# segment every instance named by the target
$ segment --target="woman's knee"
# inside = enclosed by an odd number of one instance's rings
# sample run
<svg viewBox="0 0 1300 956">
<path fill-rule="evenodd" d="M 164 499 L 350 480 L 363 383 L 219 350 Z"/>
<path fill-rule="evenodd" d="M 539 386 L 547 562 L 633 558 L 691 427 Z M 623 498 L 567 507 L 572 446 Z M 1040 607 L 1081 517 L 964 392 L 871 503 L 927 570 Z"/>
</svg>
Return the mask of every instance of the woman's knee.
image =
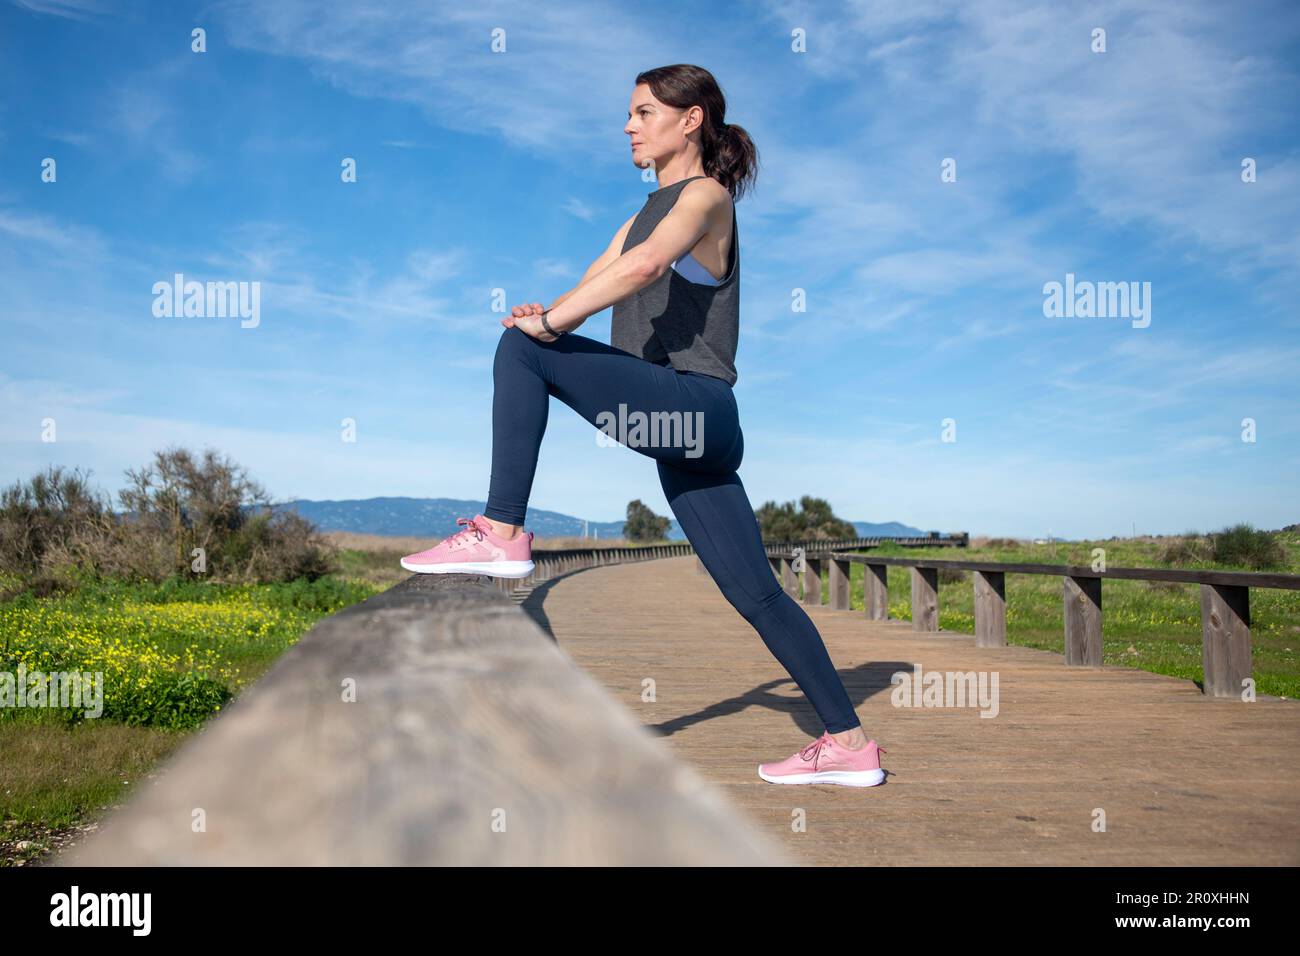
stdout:
<svg viewBox="0 0 1300 956">
<path fill-rule="evenodd" d="M 693 413 L 701 415 L 700 424 L 689 430 L 682 428 L 683 441 L 666 445 L 667 451 L 662 455 L 646 452 L 664 460 L 668 464 L 688 473 L 714 479 L 727 478 L 738 470 L 743 450 L 739 436 L 731 426 L 724 422 L 718 427 L 710 429 L 710 425 L 720 422 L 717 418 L 711 419 L 701 413 Z"/>
<path fill-rule="evenodd" d="M 699 462 L 699 469 L 715 475 L 727 475 L 737 471 L 743 457 L 743 435 L 733 410 L 723 409 L 712 416 L 714 427 L 709 445 L 709 454 Z"/>
<path fill-rule="evenodd" d="M 498 342 L 497 351 L 516 349 L 527 344 L 532 338 L 516 326 L 504 327 Z"/>
<path fill-rule="evenodd" d="M 502 367 L 529 354 L 531 343 L 536 342 L 533 338 L 515 326 L 505 327 L 499 339 L 494 358 L 494 371 L 500 371 Z"/>
</svg>

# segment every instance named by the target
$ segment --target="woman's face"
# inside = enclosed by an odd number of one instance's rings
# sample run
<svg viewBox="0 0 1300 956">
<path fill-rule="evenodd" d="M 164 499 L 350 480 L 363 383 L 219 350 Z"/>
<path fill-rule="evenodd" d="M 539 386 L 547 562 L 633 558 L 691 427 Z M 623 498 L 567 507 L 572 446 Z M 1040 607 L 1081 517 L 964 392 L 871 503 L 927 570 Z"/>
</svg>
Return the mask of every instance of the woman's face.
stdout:
<svg viewBox="0 0 1300 956">
<path fill-rule="evenodd" d="M 658 169 L 664 167 L 672 156 L 683 150 L 688 134 L 698 129 L 702 118 L 702 111 L 698 106 L 680 110 L 662 103 L 655 98 L 648 84 L 639 84 L 634 88 L 629 104 L 629 115 L 625 130 L 630 138 L 632 160 L 636 167 Z"/>
</svg>

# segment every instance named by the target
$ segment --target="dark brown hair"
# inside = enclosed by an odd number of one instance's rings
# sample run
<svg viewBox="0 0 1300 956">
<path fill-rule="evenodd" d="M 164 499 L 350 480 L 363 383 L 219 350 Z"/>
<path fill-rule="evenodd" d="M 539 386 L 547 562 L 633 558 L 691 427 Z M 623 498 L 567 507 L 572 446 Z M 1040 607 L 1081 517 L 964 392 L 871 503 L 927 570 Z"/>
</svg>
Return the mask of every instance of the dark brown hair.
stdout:
<svg viewBox="0 0 1300 956">
<path fill-rule="evenodd" d="M 727 188 L 734 200 L 740 198 L 756 179 L 758 156 L 754 143 L 743 127 L 725 122 L 726 103 L 724 95 L 712 74 L 704 68 L 688 64 L 675 64 L 645 71 L 636 76 L 636 85 L 647 84 L 658 100 L 679 110 L 699 105 L 705 115 L 700 129 L 705 174 L 714 178 Z"/>
</svg>

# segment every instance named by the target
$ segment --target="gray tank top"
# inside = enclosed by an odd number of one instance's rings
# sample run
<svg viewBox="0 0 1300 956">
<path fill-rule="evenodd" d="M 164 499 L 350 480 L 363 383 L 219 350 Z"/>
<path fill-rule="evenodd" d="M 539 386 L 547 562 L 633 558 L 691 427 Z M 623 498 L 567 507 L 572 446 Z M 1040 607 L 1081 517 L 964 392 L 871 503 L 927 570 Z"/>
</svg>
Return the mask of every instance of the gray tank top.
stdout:
<svg viewBox="0 0 1300 956">
<path fill-rule="evenodd" d="M 734 202 L 730 270 L 716 286 L 691 281 L 671 267 L 656 281 L 612 306 L 611 346 L 658 364 L 670 364 L 674 369 L 711 375 L 733 385 L 738 380 L 734 362 L 738 340 L 739 308 L 739 247 Z M 693 176 L 650 193 L 645 205 L 632 223 L 621 251 L 626 252 L 645 240 L 673 206 L 686 183 L 704 176 Z"/>
</svg>

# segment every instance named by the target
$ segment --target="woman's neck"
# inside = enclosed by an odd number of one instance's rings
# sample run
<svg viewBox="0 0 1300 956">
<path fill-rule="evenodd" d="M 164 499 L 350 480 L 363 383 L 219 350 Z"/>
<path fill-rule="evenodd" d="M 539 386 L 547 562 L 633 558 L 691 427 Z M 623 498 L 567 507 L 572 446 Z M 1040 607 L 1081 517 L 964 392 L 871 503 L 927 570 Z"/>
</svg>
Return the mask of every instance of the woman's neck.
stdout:
<svg viewBox="0 0 1300 956">
<path fill-rule="evenodd" d="M 676 157 L 657 172 L 658 183 L 661 188 L 688 178 L 701 176 L 705 175 L 702 163 L 697 156 Z"/>
</svg>

